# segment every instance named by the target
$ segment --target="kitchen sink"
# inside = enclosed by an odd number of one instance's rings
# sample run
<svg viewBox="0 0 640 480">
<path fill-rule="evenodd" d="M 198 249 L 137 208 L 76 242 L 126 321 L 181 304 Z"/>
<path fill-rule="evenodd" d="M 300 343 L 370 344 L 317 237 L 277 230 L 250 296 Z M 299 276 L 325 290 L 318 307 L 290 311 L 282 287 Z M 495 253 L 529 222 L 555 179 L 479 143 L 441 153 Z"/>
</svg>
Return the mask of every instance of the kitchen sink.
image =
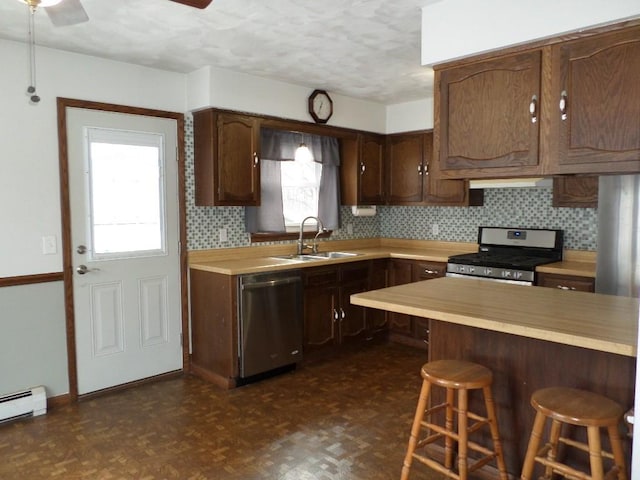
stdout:
<svg viewBox="0 0 640 480">
<path fill-rule="evenodd" d="M 316 261 L 330 259 L 335 259 L 352 257 L 356 256 L 361 255 L 360 253 L 342 252 L 318 252 L 320 253 L 306 254 L 296 254 L 276 256 L 274 258 L 290 260 L 303 261 Z"/>
</svg>

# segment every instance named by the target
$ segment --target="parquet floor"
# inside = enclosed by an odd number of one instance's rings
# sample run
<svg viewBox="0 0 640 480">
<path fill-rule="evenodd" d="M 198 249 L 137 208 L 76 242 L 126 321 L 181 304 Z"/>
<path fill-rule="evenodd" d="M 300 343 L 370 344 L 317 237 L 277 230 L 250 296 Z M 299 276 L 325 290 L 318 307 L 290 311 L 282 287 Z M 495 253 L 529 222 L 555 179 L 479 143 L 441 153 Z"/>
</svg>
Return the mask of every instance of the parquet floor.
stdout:
<svg viewBox="0 0 640 480">
<path fill-rule="evenodd" d="M 226 392 L 194 377 L 175 378 L 105 395 L 53 410 L 43 416 L 0 425 L 0 479 L 116 479 L 157 480 L 161 479 L 278 480 L 385 480 L 398 479 L 421 382 L 419 371 L 426 358 L 424 352 L 397 345 L 379 345 L 324 361 L 305 365 L 294 372 Z M 435 477 L 417 465 L 411 478 L 424 479 Z"/>
</svg>

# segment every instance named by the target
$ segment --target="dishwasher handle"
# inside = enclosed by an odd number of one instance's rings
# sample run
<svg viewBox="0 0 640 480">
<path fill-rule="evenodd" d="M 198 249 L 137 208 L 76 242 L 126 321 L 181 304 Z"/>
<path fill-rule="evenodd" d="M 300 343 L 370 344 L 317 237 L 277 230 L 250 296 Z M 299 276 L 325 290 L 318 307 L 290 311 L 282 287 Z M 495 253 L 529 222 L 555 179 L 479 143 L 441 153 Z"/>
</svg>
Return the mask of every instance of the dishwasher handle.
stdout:
<svg viewBox="0 0 640 480">
<path fill-rule="evenodd" d="M 294 283 L 301 282 L 301 277 L 286 277 L 284 278 L 278 278 L 278 279 L 262 281 L 246 283 L 241 284 L 241 289 L 253 289 L 260 288 L 277 286 L 281 285 Z"/>
</svg>

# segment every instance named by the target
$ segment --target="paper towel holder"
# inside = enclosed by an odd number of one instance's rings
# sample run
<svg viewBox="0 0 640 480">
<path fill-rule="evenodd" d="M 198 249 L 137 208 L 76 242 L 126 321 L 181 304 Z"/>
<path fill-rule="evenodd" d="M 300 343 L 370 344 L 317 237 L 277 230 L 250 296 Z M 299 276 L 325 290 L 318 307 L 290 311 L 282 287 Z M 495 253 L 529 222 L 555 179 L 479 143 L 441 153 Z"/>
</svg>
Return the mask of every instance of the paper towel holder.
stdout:
<svg viewBox="0 0 640 480">
<path fill-rule="evenodd" d="M 352 214 L 357 217 L 359 216 L 363 217 L 370 216 L 374 216 L 376 213 L 376 207 L 375 205 L 369 206 L 359 206 L 355 205 L 351 207 Z"/>
</svg>

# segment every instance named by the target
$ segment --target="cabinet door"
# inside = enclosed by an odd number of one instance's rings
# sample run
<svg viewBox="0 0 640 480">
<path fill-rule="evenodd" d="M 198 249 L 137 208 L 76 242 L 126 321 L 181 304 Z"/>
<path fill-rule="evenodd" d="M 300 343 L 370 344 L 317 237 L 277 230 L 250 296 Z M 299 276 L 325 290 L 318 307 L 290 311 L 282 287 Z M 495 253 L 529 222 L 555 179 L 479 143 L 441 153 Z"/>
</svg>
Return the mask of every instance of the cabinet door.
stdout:
<svg viewBox="0 0 640 480">
<path fill-rule="evenodd" d="M 567 275 L 563 275 L 544 273 L 538 273 L 536 277 L 536 285 L 544 287 L 556 288 L 566 290 L 574 290 L 594 293 L 595 288 L 595 279 L 588 277 L 584 277 Z"/>
<path fill-rule="evenodd" d="M 387 136 L 387 200 L 390 205 L 409 205 L 422 202 L 425 188 L 425 142 L 424 133 L 414 133 L 391 135 Z"/>
<path fill-rule="evenodd" d="M 306 354 L 312 352 L 336 345 L 338 340 L 339 305 L 338 307 L 339 294 L 337 285 L 339 280 L 338 269 L 332 266 L 309 268 L 303 270 L 304 288 L 304 320 L 303 349 Z"/>
<path fill-rule="evenodd" d="M 552 48 L 552 70 L 558 74 L 554 78 L 551 95 L 553 109 L 550 113 L 551 144 L 556 147 L 550 151 L 550 162 L 556 161 L 553 173 L 627 173 L 640 171 L 640 26 L 628 30 L 562 43 Z"/>
<path fill-rule="evenodd" d="M 446 274 L 446 263 L 438 262 L 417 261 L 412 264 L 412 275 L 413 281 L 418 281 L 444 277 Z"/>
<path fill-rule="evenodd" d="M 466 206 L 470 204 L 468 182 L 465 180 L 452 180 L 442 179 L 439 170 L 439 164 L 434 159 L 434 136 L 432 131 L 425 133 L 425 159 L 424 164 L 426 187 L 424 202 L 425 205 L 435 205 Z"/>
<path fill-rule="evenodd" d="M 369 336 L 377 335 L 380 332 L 386 332 L 388 329 L 388 315 L 385 310 L 368 308 L 365 311 Z M 373 290 L 385 288 L 388 284 L 388 264 L 386 259 L 381 259 L 372 261 L 369 289 Z"/>
<path fill-rule="evenodd" d="M 253 117 L 226 113 L 218 115 L 217 127 L 218 131 L 217 154 L 217 205 L 233 205 L 256 206 L 260 204 L 259 136 L 259 121 Z"/>
<path fill-rule="evenodd" d="M 194 113 L 194 156 L 195 202 L 197 206 L 234 205 L 258 205 L 260 198 L 260 173 L 258 160 L 259 150 L 259 119 L 248 116 L 217 112 L 211 109 Z"/>
<path fill-rule="evenodd" d="M 360 145 L 359 186 L 358 205 L 376 205 L 385 203 L 384 186 L 384 160 L 385 150 L 384 137 L 379 135 L 361 135 Z"/>
<path fill-rule="evenodd" d="M 450 178 L 483 178 L 500 176 L 536 174 L 542 170 L 538 159 L 541 77 L 541 50 L 535 50 L 522 53 L 455 67 L 436 72 L 435 85 L 435 124 L 439 166 L 443 177 Z"/>
<path fill-rule="evenodd" d="M 340 289 L 340 306 L 339 310 L 340 316 L 340 342 L 344 344 L 358 341 L 365 338 L 366 334 L 366 323 L 365 308 L 350 303 L 350 295 L 360 293 L 368 290 L 368 279 L 365 278 L 358 282 L 342 285 Z"/>
<path fill-rule="evenodd" d="M 412 282 L 412 261 L 392 259 L 389 264 L 389 286 L 392 286 L 404 284 Z M 412 336 L 412 329 L 411 316 L 409 315 L 390 312 L 388 313 L 389 327 L 392 332 Z"/>
<path fill-rule="evenodd" d="M 599 180 L 598 176 L 570 176 L 566 177 L 553 177 L 553 199 L 552 203 L 553 207 L 570 207 L 597 208 L 598 202 L 598 186 Z"/>
</svg>

